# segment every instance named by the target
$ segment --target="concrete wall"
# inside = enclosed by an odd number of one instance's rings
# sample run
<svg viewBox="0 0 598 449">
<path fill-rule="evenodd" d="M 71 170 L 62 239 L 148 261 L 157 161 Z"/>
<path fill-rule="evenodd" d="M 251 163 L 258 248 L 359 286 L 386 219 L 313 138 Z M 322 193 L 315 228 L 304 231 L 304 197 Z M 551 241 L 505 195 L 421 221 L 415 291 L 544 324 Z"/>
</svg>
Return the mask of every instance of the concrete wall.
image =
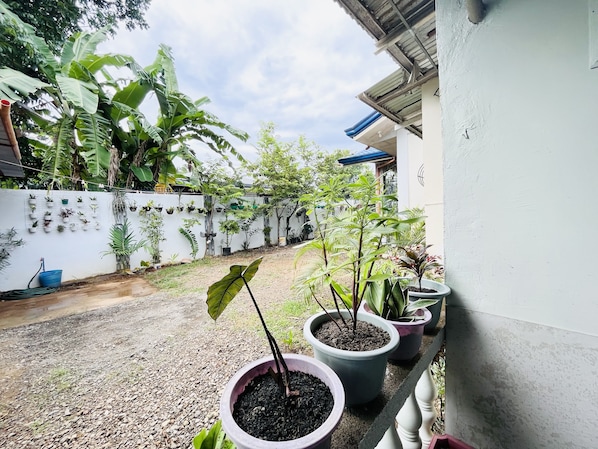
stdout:
<svg viewBox="0 0 598 449">
<path fill-rule="evenodd" d="M 441 115 L 438 77 L 422 85 L 422 124 L 424 132 L 423 139 L 423 161 L 425 170 L 424 183 L 424 197 L 426 220 L 426 243 L 433 245 L 428 252 L 443 257 L 444 253 L 443 194 L 443 152 L 441 126 Z"/>
<path fill-rule="evenodd" d="M 489 2 L 485 21 L 475 26 L 468 21 L 463 2 L 437 2 L 437 29 L 444 152 L 445 248 L 447 282 L 454 290 L 448 301 L 447 338 L 447 430 L 478 448 L 595 448 L 595 420 L 598 413 L 597 375 L 598 337 L 594 258 L 598 250 L 596 227 L 598 208 L 594 207 L 598 181 L 595 170 L 598 165 L 596 122 L 598 115 L 598 71 L 589 69 L 588 1 L 505 0 Z"/>
<path fill-rule="evenodd" d="M 114 222 L 111 206 L 113 197 L 111 193 L 101 192 L 69 192 L 53 191 L 54 205 L 49 209 L 45 201 L 46 191 L 0 190 L 0 231 L 5 232 L 13 227 L 27 244 L 13 250 L 9 266 L 0 273 L 0 291 L 24 289 L 40 266 L 40 259 L 44 257 L 46 270 L 63 269 L 62 281 L 67 281 L 113 272 L 117 269 L 114 255 L 101 256 L 108 249 L 109 231 Z M 184 211 L 169 215 L 164 211 L 168 206 L 187 205 L 192 199 L 197 207 L 203 207 L 203 196 L 197 195 L 174 195 L 139 193 L 127 193 L 127 203 L 137 202 L 138 208 L 135 212 L 126 209 L 136 241 L 143 239 L 140 212 L 140 207 L 152 201 L 163 206 L 165 240 L 160 245 L 163 263 L 173 260 L 178 261 L 190 257 L 190 245 L 177 229 L 183 225 L 185 218 L 198 218 L 202 224 L 191 228 L 199 243 L 198 258 L 204 257 L 206 249 L 206 239 L 199 236 L 205 229 L 206 215 Z M 250 239 L 250 248 L 264 246 L 263 217 L 259 217 L 253 224 L 251 228 L 257 230 Z M 224 238 L 219 229 L 219 222 L 225 219 L 224 213 L 215 213 L 213 217 L 214 229 L 218 234 L 215 239 L 215 254 L 220 256 Z M 31 209 L 28 203 L 29 193 L 36 194 L 36 210 L 38 225 L 36 233 L 30 233 L 28 229 L 35 219 L 30 218 Z M 59 215 L 62 197 L 70 199 L 67 206 L 76 212 L 67 223 L 63 223 Z M 144 248 L 131 257 L 131 268 L 139 267 L 142 260 L 151 262 L 151 257 Z M 245 235 L 241 233 L 232 237 L 231 246 L 232 252 L 242 251 Z M 44 232 L 44 213 L 50 210 L 52 219 L 48 233 Z M 82 212 L 91 222 L 85 231 L 77 212 Z M 298 235 L 301 222 L 294 216 L 289 224 Z M 90 197 L 97 197 L 97 206 L 94 217 Z M 263 198 L 246 198 L 250 202 L 263 203 Z M 271 242 L 275 244 L 276 229 L 271 231 Z M 58 224 L 67 227 L 62 233 L 57 231 Z M 84 200 L 79 208 L 76 199 L 79 195 Z M 32 282 L 31 287 L 39 286 L 37 278 Z M 270 222 L 274 229 L 275 220 L 270 217 Z M 69 229 L 74 223 L 74 230 Z"/>
</svg>

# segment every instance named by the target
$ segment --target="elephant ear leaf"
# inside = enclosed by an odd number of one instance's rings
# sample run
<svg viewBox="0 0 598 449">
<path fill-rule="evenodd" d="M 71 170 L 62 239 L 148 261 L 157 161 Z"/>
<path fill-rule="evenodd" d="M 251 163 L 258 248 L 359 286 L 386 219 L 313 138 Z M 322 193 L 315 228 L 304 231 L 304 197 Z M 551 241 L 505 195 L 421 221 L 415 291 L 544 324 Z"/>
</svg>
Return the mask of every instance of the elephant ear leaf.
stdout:
<svg viewBox="0 0 598 449">
<path fill-rule="evenodd" d="M 211 285 L 209 288 L 206 302 L 208 306 L 208 313 L 215 321 L 243 287 L 245 283 L 250 281 L 257 272 L 262 259 L 260 257 L 247 266 L 243 265 L 234 265 L 230 267 L 230 272 L 220 280 Z"/>
</svg>

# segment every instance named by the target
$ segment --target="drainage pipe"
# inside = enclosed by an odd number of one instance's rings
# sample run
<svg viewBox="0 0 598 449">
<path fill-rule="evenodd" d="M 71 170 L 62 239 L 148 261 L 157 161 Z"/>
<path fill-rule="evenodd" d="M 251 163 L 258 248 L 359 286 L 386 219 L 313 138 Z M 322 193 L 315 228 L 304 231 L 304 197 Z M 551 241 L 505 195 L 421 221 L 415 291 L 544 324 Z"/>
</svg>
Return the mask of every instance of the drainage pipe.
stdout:
<svg viewBox="0 0 598 449">
<path fill-rule="evenodd" d="M 466 5 L 468 16 L 469 21 L 475 24 L 480 23 L 483 19 L 485 10 L 484 5 L 482 0 L 466 0 Z"/>
<path fill-rule="evenodd" d="M 19 161 L 21 160 L 21 156 L 18 144 L 11 121 L 10 116 L 10 111 L 11 105 L 8 100 L 2 99 L 0 102 L 0 119 L 5 129 L 10 143 L 12 147 L 15 158 Z"/>
</svg>

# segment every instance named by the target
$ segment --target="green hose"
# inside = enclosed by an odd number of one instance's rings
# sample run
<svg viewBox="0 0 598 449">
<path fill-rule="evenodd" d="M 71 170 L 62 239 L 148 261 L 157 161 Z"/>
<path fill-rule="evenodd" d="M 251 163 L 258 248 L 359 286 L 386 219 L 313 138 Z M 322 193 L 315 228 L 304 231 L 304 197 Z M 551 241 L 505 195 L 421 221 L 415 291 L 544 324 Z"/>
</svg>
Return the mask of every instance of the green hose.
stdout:
<svg viewBox="0 0 598 449">
<path fill-rule="evenodd" d="M 0 300 L 19 300 L 47 294 L 52 293 L 58 290 L 58 288 L 52 287 L 44 287 L 30 288 L 30 285 L 34 278 L 37 276 L 44 266 L 43 257 L 41 261 L 40 267 L 30 280 L 27 286 L 27 289 L 15 290 L 8 291 L 4 292 L 0 292 Z"/>
</svg>

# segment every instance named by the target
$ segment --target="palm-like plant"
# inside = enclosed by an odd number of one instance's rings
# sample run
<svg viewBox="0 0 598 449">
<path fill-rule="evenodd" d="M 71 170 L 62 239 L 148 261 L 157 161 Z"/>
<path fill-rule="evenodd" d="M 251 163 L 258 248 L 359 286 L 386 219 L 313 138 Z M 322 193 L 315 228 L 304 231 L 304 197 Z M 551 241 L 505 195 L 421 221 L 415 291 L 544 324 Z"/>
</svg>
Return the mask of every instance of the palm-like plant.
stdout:
<svg viewBox="0 0 598 449">
<path fill-rule="evenodd" d="M 109 244 L 110 250 L 102 253 L 102 255 L 113 254 L 116 256 L 117 267 L 117 271 L 126 271 L 130 270 L 130 256 L 137 251 L 145 246 L 146 242 L 142 240 L 140 241 L 135 240 L 133 232 L 129 228 L 129 223 L 126 218 L 123 223 L 113 225 L 110 230 L 110 240 Z"/>
</svg>

